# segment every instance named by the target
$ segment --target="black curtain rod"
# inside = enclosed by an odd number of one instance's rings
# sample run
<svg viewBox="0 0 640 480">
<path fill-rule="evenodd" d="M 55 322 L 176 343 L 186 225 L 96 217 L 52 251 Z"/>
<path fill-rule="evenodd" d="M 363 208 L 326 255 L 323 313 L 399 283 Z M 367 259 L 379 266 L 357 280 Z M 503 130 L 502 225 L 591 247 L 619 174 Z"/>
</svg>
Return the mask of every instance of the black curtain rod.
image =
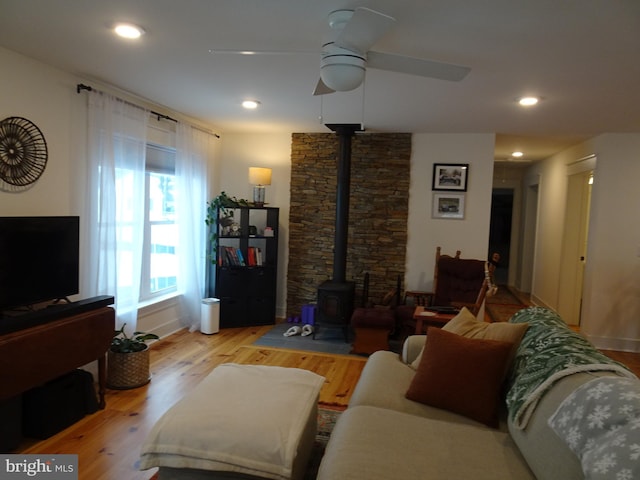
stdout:
<svg viewBox="0 0 640 480">
<path fill-rule="evenodd" d="M 178 123 L 178 120 L 175 119 L 167 115 L 161 114 L 161 113 L 150 110 L 150 113 L 155 116 L 156 116 L 158 120 L 163 119 L 171 121 Z M 83 84 L 77 84 L 76 88 L 78 95 L 82 90 L 91 91 L 95 90 L 91 86 Z M 129 102 L 126 102 L 132 105 L 137 106 Z"/>
<path fill-rule="evenodd" d="M 150 113 L 156 116 L 158 120 L 163 119 L 171 121 L 178 123 L 178 120 L 166 115 L 151 110 Z M 83 90 L 90 91 L 94 91 L 93 87 L 81 83 L 76 85 L 76 90 L 78 94 Z M 194 125 L 193 128 L 197 128 L 205 133 L 210 134 L 216 137 L 216 138 L 220 138 L 220 135 L 206 130 L 200 127 Z M 139 106 L 127 101 L 131 105 L 138 107 Z"/>
<path fill-rule="evenodd" d="M 154 111 L 149 111 L 158 118 L 157 119 L 157 120 L 164 119 L 178 123 L 178 120 L 175 119 L 171 117 Z"/>
</svg>

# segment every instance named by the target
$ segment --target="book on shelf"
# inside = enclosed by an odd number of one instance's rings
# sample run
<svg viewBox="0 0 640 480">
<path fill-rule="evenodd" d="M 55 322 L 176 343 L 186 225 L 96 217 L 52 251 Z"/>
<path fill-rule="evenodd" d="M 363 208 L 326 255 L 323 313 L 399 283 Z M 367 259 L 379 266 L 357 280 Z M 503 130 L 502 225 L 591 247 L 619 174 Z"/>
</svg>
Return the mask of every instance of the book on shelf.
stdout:
<svg viewBox="0 0 640 480">
<path fill-rule="evenodd" d="M 240 249 L 228 246 L 222 246 L 219 251 L 218 260 L 218 266 L 246 266 L 245 260 L 243 255 Z"/>
<path fill-rule="evenodd" d="M 219 247 L 218 264 L 220 266 L 263 266 L 263 253 L 260 247 L 249 246 L 246 253 L 246 258 L 240 248 L 226 246 Z"/>
<path fill-rule="evenodd" d="M 226 265 L 236 265 L 237 261 L 237 260 L 234 254 L 234 249 L 231 247 L 224 247 L 227 261 Z"/>
<path fill-rule="evenodd" d="M 242 252 L 240 248 L 236 248 L 235 251 L 239 266 L 246 266 L 246 265 Z"/>
<path fill-rule="evenodd" d="M 250 246 L 247 253 L 248 259 L 248 266 L 262 266 L 262 253 L 260 248 L 256 247 Z"/>
</svg>

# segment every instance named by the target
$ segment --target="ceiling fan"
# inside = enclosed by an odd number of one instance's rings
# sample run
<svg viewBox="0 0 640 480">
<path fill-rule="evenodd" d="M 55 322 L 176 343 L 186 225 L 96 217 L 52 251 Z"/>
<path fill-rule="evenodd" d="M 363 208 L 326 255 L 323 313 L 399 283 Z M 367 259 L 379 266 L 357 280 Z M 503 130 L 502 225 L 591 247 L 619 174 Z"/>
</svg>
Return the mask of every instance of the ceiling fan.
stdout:
<svg viewBox="0 0 640 480">
<path fill-rule="evenodd" d="M 330 13 L 328 19 L 330 29 L 323 43 L 321 57 L 320 77 L 314 91 L 314 95 L 322 95 L 340 91 L 349 91 L 357 88 L 363 83 L 366 67 L 450 81 L 460 81 L 470 72 L 470 68 L 453 64 L 373 51 L 369 49 L 395 24 L 395 18 L 365 7 L 360 7 L 353 10 L 337 10 Z M 213 49 L 211 53 L 269 54 L 296 53 L 302 52 L 285 52 L 218 50 Z"/>
<path fill-rule="evenodd" d="M 330 29 L 327 40 L 323 43 L 320 77 L 313 95 L 321 95 L 335 92 L 352 90 L 360 86 L 364 78 L 366 67 L 452 81 L 460 81 L 469 73 L 470 68 L 446 63 L 372 51 L 370 49 L 391 27 L 395 22 L 394 17 L 363 7 L 352 10 L 338 10 L 330 13 L 328 19 Z"/>
</svg>

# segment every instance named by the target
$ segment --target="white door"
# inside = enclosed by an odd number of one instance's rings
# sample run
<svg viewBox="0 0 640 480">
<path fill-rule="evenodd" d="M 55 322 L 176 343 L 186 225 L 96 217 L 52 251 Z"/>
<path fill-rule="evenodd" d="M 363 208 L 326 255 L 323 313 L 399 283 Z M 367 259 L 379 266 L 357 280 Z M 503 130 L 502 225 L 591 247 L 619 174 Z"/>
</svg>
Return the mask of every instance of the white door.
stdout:
<svg viewBox="0 0 640 480">
<path fill-rule="evenodd" d="M 582 298 L 584 271 L 587 259 L 586 257 L 591 193 L 591 181 L 593 177 L 593 171 L 585 171 L 568 176 L 568 183 L 565 225 L 563 240 L 558 299 L 558 312 L 568 325 L 579 326 Z"/>
</svg>

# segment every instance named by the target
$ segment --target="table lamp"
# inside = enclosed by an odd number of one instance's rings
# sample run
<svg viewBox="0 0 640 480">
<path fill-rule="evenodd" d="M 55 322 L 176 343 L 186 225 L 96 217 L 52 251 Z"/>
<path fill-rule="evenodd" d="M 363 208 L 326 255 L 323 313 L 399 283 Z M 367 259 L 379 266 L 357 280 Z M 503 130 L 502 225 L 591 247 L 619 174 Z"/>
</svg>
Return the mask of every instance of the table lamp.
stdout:
<svg viewBox="0 0 640 480">
<path fill-rule="evenodd" d="M 253 199 L 255 206 L 260 207 L 264 206 L 265 202 L 265 185 L 271 185 L 271 177 L 272 171 L 270 168 L 254 167 L 249 167 L 249 182 L 254 185 L 253 195 Z"/>
</svg>

